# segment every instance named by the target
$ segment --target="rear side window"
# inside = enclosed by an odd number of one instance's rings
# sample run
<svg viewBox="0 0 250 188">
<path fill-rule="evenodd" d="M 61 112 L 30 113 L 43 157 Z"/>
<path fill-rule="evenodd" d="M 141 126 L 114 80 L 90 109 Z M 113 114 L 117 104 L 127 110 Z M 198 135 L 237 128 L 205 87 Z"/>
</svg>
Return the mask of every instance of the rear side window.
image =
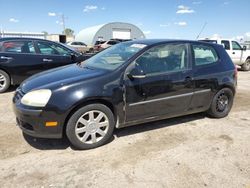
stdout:
<svg viewBox="0 0 250 188">
<path fill-rule="evenodd" d="M 227 50 L 230 50 L 230 42 L 226 40 L 222 40 L 221 43 L 224 47 L 226 51 Z"/>
<path fill-rule="evenodd" d="M 9 42 L 4 42 L 2 46 L 2 50 L 3 52 L 14 53 L 28 53 L 32 54 L 36 53 L 35 50 L 34 46 L 32 41 L 7 41 Z"/>
<path fill-rule="evenodd" d="M 193 45 L 194 54 L 195 64 L 196 65 L 198 66 L 203 65 L 210 64 L 214 63 L 218 61 L 218 56 L 215 50 L 211 46 L 203 45 Z"/>
</svg>

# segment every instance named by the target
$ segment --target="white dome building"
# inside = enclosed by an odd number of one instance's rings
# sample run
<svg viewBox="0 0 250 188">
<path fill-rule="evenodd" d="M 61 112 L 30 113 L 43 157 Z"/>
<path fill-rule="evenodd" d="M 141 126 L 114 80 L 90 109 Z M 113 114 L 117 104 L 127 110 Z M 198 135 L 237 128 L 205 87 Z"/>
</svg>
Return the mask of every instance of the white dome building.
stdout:
<svg viewBox="0 0 250 188">
<path fill-rule="evenodd" d="M 77 34 L 75 38 L 76 41 L 81 41 L 85 43 L 90 45 L 94 45 L 96 41 L 102 41 L 100 40 L 106 41 L 112 39 L 144 39 L 145 37 L 144 33 L 136 26 L 132 24 L 119 22 L 114 22 L 106 24 L 91 27 L 84 29 Z"/>
</svg>

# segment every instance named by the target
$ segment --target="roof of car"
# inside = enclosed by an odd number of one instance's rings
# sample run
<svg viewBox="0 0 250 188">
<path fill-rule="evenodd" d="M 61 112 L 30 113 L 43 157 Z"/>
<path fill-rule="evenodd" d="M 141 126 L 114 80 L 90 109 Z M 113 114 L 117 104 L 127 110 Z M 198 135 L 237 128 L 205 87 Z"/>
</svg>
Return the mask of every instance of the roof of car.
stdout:
<svg viewBox="0 0 250 188">
<path fill-rule="evenodd" d="M 36 40 L 49 41 L 49 40 L 37 38 L 33 38 L 23 37 L 3 37 L 5 38 L 0 38 L 0 43 L 1 41 L 12 40 Z"/>
<path fill-rule="evenodd" d="M 201 43 L 208 44 L 208 43 L 200 41 L 194 40 L 188 40 L 172 39 L 137 39 L 135 40 L 125 42 L 128 43 L 138 43 L 148 45 L 146 46 L 154 45 L 171 42 L 175 42 L 192 43 Z M 8 40 L 38 40 L 52 42 L 49 40 L 37 38 L 33 38 L 19 37 L 7 37 L 5 38 L 0 38 L 0 42 Z M 219 45 L 217 44 L 209 43 L 209 45 Z"/>
<path fill-rule="evenodd" d="M 140 39 L 138 40 L 129 41 L 126 43 L 138 43 L 147 45 L 147 46 L 160 44 L 165 43 L 177 42 L 190 43 L 204 44 L 208 45 L 207 44 L 214 46 L 218 46 L 218 44 L 209 43 L 201 41 L 193 40 L 188 40 L 172 39 Z"/>
</svg>

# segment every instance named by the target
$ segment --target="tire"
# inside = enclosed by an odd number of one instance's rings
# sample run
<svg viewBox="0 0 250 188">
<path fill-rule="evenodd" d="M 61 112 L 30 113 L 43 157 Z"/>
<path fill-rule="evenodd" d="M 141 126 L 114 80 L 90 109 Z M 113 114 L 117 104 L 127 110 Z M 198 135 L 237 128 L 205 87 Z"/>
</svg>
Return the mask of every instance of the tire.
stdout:
<svg viewBox="0 0 250 188">
<path fill-rule="evenodd" d="M 249 71 L 250 69 L 250 59 L 247 59 L 245 63 L 241 66 L 241 69 L 244 71 Z"/>
<path fill-rule="evenodd" d="M 9 75 L 5 72 L 1 70 L 0 71 L 0 93 L 2 93 L 6 91 L 10 86 L 10 79 Z"/>
<path fill-rule="evenodd" d="M 106 106 L 102 104 L 90 104 L 79 109 L 71 116 L 66 126 L 66 134 L 69 140 L 73 146 L 77 149 L 90 149 L 98 147 L 105 144 L 112 138 L 115 125 L 114 115 L 110 109 Z"/>
<path fill-rule="evenodd" d="M 229 113 L 232 107 L 234 98 L 234 95 L 231 89 L 227 88 L 223 88 L 217 92 L 213 98 L 212 102 L 208 111 L 208 115 L 211 117 L 216 118 L 221 118 L 226 117 Z"/>
</svg>

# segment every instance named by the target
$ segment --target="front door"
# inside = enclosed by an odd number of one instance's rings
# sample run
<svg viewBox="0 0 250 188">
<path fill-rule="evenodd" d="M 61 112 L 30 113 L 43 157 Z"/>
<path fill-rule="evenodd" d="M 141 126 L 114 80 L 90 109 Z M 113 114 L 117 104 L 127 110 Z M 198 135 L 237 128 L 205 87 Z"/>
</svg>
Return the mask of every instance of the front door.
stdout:
<svg viewBox="0 0 250 188">
<path fill-rule="evenodd" d="M 125 106 L 126 110 L 126 122 L 129 122 L 146 118 L 153 118 L 158 116 L 178 114 L 184 112 L 188 109 L 193 93 L 193 87 L 191 65 L 188 54 L 189 50 L 189 44 L 172 43 L 174 44 L 165 44 L 151 48 L 134 61 L 128 68 L 126 72 L 125 85 L 125 98 L 126 102 Z"/>
<path fill-rule="evenodd" d="M 41 41 L 37 41 L 36 44 L 38 49 L 39 55 L 39 61 L 42 65 L 42 69 L 45 70 L 61 66 L 67 65 L 73 62 L 71 58 L 71 51 L 69 51 L 61 46 L 57 44 L 50 42 Z"/>
<path fill-rule="evenodd" d="M 230 53 L 231 53 L 230 56 L 231 57 L 233 62 L 236 64 L 241 64 L 242 59 L 243 51 L 241 47 L 236 41 L 232 41 L 232 49 Z"/>
</svg>

